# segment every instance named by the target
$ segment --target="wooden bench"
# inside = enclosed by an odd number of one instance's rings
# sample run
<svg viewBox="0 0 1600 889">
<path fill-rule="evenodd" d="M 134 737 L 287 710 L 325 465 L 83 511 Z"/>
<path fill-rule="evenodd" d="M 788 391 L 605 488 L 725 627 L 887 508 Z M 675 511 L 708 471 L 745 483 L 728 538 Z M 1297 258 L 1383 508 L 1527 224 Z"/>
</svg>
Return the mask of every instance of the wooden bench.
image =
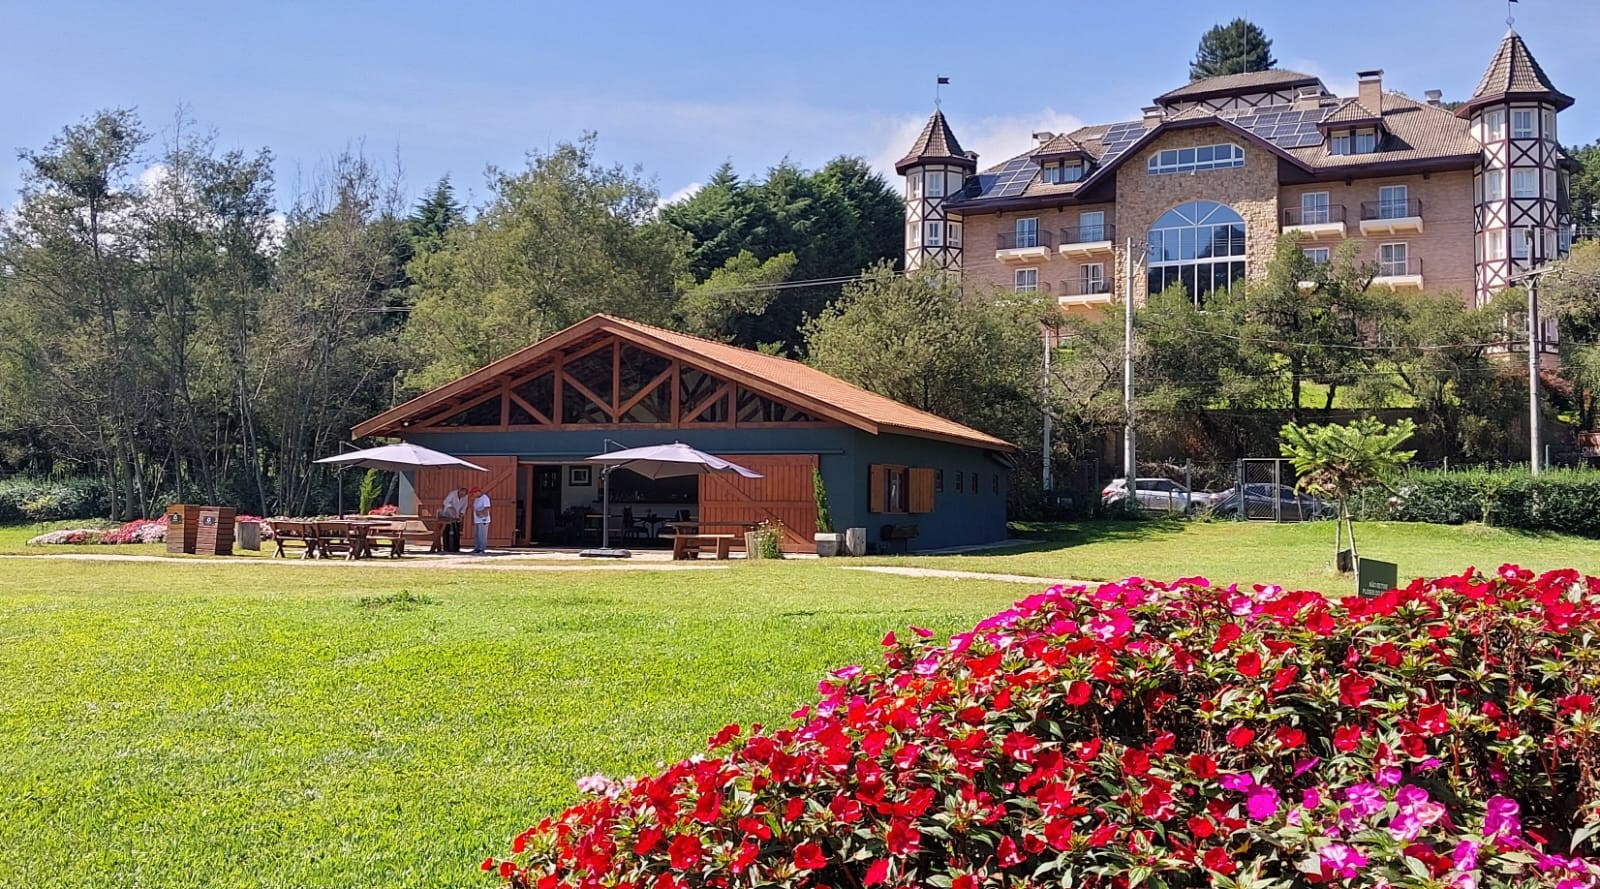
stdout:
<svg viewBox="0 0 1600 889">
<path fill-rule="evenodd" d="M 304 549 L 301 558 L 317 558 L 317 536 L 314 523 L 286 520 L 281 519 L 271 521 L 275 549 L 272 558 L 287 557 L 287 548 L 298 547 Z"/>
<path fill-rule="evenodd" d="M 402 557 L 408 544 L 426 544 L 426 551 L 430 553 L 440 552 L 442 548 L 442 537 L 444 522 L 439 520 L 412 519 L 397 523 L 394 527 L 374 530 L 370 536 L 373 544 L 381 542 L 388 545 L 390 558 Z"/>
<path fill-rule="evenodd" d="M 702 548 L 714 548 L 718 560 L 728 560 L 734 541 L 742 541 L 742 535 L 726 534 L 673 534 L 673 560 L 687 560 L 698 559 Z"/>
</svg>

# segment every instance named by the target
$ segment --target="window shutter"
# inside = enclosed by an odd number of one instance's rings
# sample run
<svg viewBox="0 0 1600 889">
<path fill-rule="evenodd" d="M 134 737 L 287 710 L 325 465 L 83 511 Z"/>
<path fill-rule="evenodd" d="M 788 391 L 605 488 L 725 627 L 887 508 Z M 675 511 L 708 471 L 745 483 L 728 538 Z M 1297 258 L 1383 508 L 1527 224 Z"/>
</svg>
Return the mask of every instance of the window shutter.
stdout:
<svg viewBox="0 0 1600 889">
<path fill-rule="evenodd" d="M 910 488 L 909 493 L 909 512 L 915 514 L 922 514 L 934 512 L 934 470 L 930 468 L 910 468 L 909 473 Z"/>
<path fill-rule="evenodd" d="M 884 468 L 881 464 L 871 464 L 869 468 L 869 513 L 887 513 L 886 494 L 886 478 Z"/>
</svg>

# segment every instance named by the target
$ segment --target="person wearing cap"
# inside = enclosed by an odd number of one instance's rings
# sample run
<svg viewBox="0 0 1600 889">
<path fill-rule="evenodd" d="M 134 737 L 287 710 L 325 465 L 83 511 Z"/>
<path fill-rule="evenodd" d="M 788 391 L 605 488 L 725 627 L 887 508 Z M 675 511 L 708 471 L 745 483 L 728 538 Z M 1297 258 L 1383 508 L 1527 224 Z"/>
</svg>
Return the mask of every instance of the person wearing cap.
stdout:
<svg viewBox="0 0 1600 889">
<path fill-rule="evenodd" d="M 490 521 L 490 513 L 491 499 L 480 487 L 473 487 L 469 493 L 471 506 L 470 511 L 472 519 L 474 535 L 473 554 L 482 555 L 486 554 Z"/>
<path fill-rule="evenodd" d="M 438 513 L 439 518 L 444 522 L 442 546 L 445 552 L 461 553 L 462 521 L 469 508 L 468 487 L 462 486 L 453 489 L 445 498 Z"/>
</svg>

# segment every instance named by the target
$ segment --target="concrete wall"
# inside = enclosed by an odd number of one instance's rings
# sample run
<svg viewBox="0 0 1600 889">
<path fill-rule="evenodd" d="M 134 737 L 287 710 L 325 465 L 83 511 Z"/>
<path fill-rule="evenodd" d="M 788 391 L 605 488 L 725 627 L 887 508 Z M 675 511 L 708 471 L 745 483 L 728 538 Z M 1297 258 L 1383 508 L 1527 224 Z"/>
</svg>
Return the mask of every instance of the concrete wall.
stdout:
<svg viewBox="0 0 1600 889">
<path fill-rule="evenodd" d="M 604 451 L 607 438 L 613 441 L 612 450 L 650 445 L 676 440 L 713 454 L 816 454 L 837 527 L 867 527 L 869 540 L 876 541 L 882 524 L 916 522 L 922 535 L 912 543 L 913 550 L 993 542 L 1005 539 L 1006 469 L 983 449 L 900 435 L 875 436 L 849 427 L 762 429 L 640 430 L 612 427 L 590 429 L 507 432 L 438 432 L 409 434 L 405 440 L 470 460 L 474 456 L 515 456 L 526 462 L 571 463 Z M 868 514 L 868 467 L 876 462 L 944 469 L 945 491 L 935 497 L 935 512 L 921 515 Z M 979 473 L 981 490 L 975 495 L 967 483 L 961 496 L 953 495 L 953 472 Z M 402 479 L 400 508 L 405 512 L 414 510 L 415 500 L 409 479 Z M 600 493 L 598 487 L 572 490 L 577 503 L 585 503 Z M 996 474 L 999 478 L 999 494 L 993 493 Z"/>
</svg>

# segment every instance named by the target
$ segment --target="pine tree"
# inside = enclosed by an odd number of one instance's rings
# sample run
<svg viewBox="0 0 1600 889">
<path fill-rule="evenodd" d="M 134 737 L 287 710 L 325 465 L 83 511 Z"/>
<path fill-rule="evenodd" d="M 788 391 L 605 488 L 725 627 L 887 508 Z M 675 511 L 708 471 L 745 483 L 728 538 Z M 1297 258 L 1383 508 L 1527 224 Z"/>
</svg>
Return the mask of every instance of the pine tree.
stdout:
<svg viewBox="0 0 1600 889">
<path fill-rule="evenodd" d="M 1200 40 L 1195 58 L 1191 63 L 1190 72 L 1191 82 L 1223 75 L 1270 70 L 1278 64 L 1271 54 L 1272 42 L 1258 26 L 1239 17 L 1226 25 L 1218 25 L 1207 31 Z"/>
<path fill-rule="evenodd" d="M 447 176 L 440 179 L 433 190 L 421 200 L 407 220 L 407 227 L 414 249 L 419 252 L 432 252 L 443 245 L 445 233 L 464 219 L 463 209 L 455 199 L 451 182 Z"/>
</svg>

